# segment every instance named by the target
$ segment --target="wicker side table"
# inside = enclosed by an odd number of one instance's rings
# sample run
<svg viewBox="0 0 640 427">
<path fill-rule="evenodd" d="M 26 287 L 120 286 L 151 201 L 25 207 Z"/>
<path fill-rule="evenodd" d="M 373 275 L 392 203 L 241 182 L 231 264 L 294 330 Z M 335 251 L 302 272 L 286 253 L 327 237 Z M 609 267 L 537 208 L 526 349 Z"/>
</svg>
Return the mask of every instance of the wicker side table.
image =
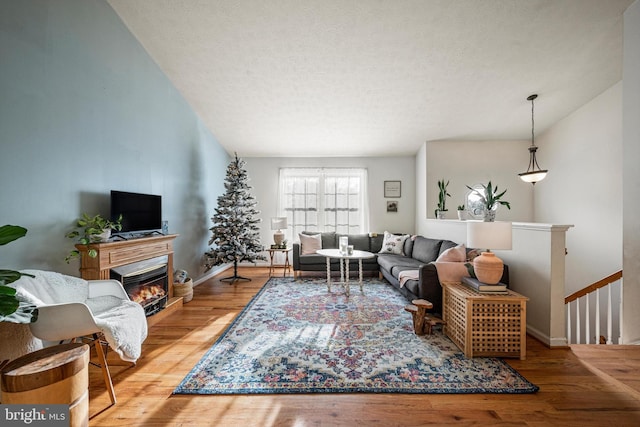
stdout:
<svg viewBox="0 0 640 427">
<path fill-rule="evenodd" d="M 505 294 L 494 294 L 480 293 L 460 283 L 443 283 L 443 319 L 446 323 L 444 329 L 446 334 L 464 353 L 469 358 L 476 356 L 495 357 L 518 357 L 523 361 L 526 357 L 526 302 L 528 298 L 510 290 Z"/>
</svg>

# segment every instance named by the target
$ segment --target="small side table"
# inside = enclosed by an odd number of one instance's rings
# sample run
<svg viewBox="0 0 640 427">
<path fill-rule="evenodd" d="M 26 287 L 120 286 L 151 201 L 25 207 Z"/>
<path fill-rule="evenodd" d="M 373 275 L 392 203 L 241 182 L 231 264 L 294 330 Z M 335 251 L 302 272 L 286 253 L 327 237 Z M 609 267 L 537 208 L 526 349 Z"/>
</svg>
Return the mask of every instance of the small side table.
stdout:
<svg viewBox="0 0 640 427">
<path fill-rule="evenodd" d="M 463 284 L 455 282 L 443 282 L 443 319 L 445 323 L 445 333 L 464 353 L 468 359 L 475 356 L 494 357 L 515 357 L 525 360 L 526 356 L 526 303 L 528 298 L 510 290 L 506 294 L 488 293 L 480 293 Z"/>
<path fill-rule="evenodd" d="M 286 248 L 267 248 L 266 250 L 268 251 L 270 259 L 270 263 L 269 276 L 272 277 L 273 270 L 278 266 L 274 266 L 274 256 L 276 252 L 284 253 L 285 257 L 285 263 L 283 267 L 283 277 L 285 277 L 287 272 L 291 271 L 290 270 L 289 254 L 292 250 L 292 247 L 288 247 Z"/>
</svg>

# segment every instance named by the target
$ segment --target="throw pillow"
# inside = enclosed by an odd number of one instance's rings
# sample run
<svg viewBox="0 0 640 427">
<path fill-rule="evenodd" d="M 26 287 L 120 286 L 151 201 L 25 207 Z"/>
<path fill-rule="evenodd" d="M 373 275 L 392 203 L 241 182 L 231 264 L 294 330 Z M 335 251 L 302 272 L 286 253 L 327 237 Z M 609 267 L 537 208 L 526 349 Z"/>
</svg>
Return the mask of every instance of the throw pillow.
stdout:
<svg viewBox="0 0 640 427">
<path fill-rule="evenodd" d="M 301 249 L 301 255 L 308 255 L 315 254 L 317 250 L 322 248 L 321 238 L 321 234 L 316 234 L 312 235 L 302 234 L 300 232 L 299 237 Z"/>
<path fill-rule="evenodd" d="M 435 262 L 465 262 L 467 258 L 466 253 L 466 249 L 464 244 L 461 244 L 454 247 L 447 249 L 439 255 Z"/>
<path fill-rule="evenodd" d="M 410 237 L 407 235 L 397 235 L 384 231 L 384 237 L 382 247 L 379 253 L 385 254 L 394 254 L 403 255 L 403 248 L 405 240 Z"/>
<path fill-rule="evenodd" d="M 475 258 L 481 254 L 481 250 L 477 249 L 468 249 L 467 254 L 467 261 L 472 262 Z"/>
</svg>

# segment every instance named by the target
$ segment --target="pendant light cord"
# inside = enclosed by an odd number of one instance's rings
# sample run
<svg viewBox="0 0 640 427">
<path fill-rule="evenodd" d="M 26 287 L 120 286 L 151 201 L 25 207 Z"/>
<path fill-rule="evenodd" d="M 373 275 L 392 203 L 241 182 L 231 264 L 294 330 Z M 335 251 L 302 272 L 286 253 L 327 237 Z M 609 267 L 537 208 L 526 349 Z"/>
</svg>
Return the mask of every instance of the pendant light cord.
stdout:
<svg viewBox="0 0 640 427">
<path fill-rule="evenodd" d="M 531 136 L 532 134 L 531 141 L 531 145 L 535 147 L 534 138 L 534 101 L 537 97 L 539 95 L 535 94 L 531 94 L 526 100 L 530 100 L 532 105 L 531 104 L 532 127 Z"/>
</svg>

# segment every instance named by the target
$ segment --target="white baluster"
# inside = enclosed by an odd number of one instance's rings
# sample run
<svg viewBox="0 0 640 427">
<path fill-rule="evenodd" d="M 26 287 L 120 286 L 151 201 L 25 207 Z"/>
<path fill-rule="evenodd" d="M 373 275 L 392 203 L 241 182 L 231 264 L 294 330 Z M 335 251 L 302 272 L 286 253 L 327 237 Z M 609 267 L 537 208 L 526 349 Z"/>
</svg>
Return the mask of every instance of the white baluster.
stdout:
<svg viewBox="0 0 640 427">
<path fill-rule="evenodd" d="M 589 294 L 586 294 L 585 318 L 585 342 L 586 344 L 590 344 L 590 309 L 589 298 Z"/>
<path fill-rule="evenodd" d="M 600 343 L 600 296 L 599 294 L 600 288 L 596 289 L 596 318 L 595 322 L 596 334 L 596 338 L 595 336 L 596 341 L 595 344 L 599 345 Z"/>
<path fill-rule="evenodd" d="M 607 345 L 609 345 L 613 344 L 612 339 L 611 341 L 612 333 L 612 305 L 611 290 L 611 286 L 608 286 L 608 290 L 607 323 L 607 342 L 606 340 Z"/>
<path fill-rule="evenodd" d="M 619 317 L 619 335 L 618 344 L 623 344 L 623 290 L 623 278 L 621 278 L 620 281 L 620 296 Z"/>
<path fill-rule="evenodd" d="M 580 318 L 581 320 L 580 311 L 580 305 L 579 303 L 580 299 L 577 299 L 576 302 L 576 344 L 580 344 L 581 339 L 580 332 L 581 334 L 580 323 Z"/>
<path fill-rule="evenodd" d="M 570 306 L 570 302 L 566 304 L 567 314 L 567 339 L 569 344 L 571 344 L 572 327 L 571 322 L 571 311 Z"/>
</svg>

